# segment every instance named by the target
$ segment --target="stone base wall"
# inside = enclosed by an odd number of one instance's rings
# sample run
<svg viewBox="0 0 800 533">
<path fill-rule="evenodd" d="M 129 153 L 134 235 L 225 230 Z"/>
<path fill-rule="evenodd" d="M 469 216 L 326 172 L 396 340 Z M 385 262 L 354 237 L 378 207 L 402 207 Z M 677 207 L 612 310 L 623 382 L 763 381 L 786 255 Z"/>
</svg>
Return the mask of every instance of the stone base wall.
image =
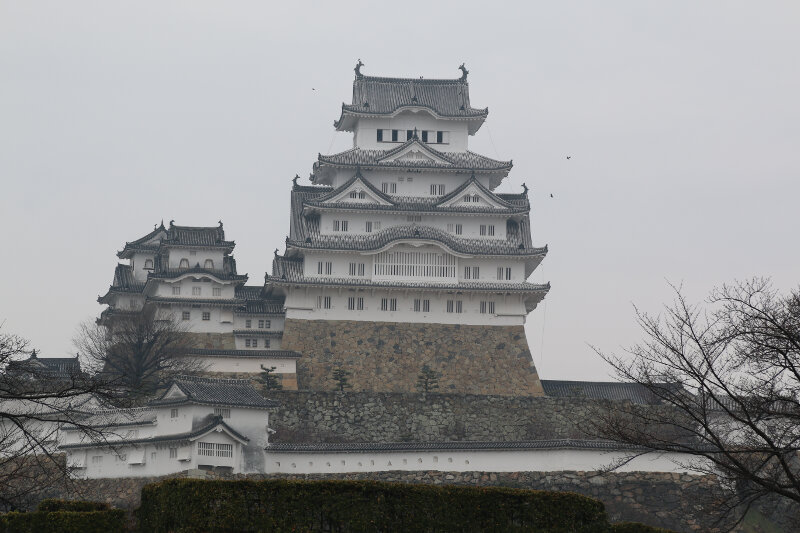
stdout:
<svg viewBox="0 0 800 533">
<path fill-rule="evenodd" d="M 544 395 L 528 346 L 523 326 L 484 326 L 358 321 L 330 321 L 286 319 L 282 348 L 301 353 L 297 372 L 299 389 L 321 391 L 336 389 L 331 374 L 338 363 L 350 373 L 349 382 L 353 391 L 416 392 L 418 375 L 425 364 L 441 374 L 438 391 L 515 396 L 540 396 Z"/>
<path fill-rule="evenodd" d="M 264 393 L 268 398 L 278 400 L 281 405 L 270 412 L 270 426 L 277 431 L 270 439 L 276 442 L 337 442 L 468 441 L 507 441 L 585 438 L 596 401 L 578 398 L 520 397 L 456 394 L 441 394 L 350 392 L 271 391 Z"/>
<path fill-rule="evenodd" d="M 203 371 L 192 374 L 210 378 L 229 379 L 245 379 L 250 381 L 253 386 L 265 395 L 269 396 L 278 391 L 267 391 L 264 386 L 263 382 L 260 380 L 261 372 L 250 373 L 252 372 L 215 372 Z M 274 374 L 280 382 L 282 390 L 291 391 L 297 391 L 297 379 L 296 374 Z"/>
</svg>

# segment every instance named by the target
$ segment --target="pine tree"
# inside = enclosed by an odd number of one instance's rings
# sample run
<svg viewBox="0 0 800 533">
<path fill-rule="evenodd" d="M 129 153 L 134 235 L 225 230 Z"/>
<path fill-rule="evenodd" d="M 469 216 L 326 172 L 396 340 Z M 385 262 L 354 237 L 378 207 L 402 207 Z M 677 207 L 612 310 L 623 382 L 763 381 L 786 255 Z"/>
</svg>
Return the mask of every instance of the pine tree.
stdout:
<svg viewBox="0 0 800 533">
<path fill-rule="evenodd" d="M 438 381 L 441 376 L 441 373 L 435 371 L 430 368 L 428 364 L 424 364 L 418 377 L 416 386 L 421 392 L 426 393 L 430 392 L 434 389 L 438 389 L 439 385 Z"/>
<path fill-rule="evenodd" d="M 337 364 L 332 373 L 332 378 L 336 383 L 337 390 L 343 392 L 345 388 L 353 388 L 348 382 L 348 376 L 352 374 L 352 373 L 342 368 L 341 364 Z"/>
<path fill-rule="evenodd" d="M 276 367 L 274 366 L 268 368 L 263 365 L 260 365 L 262 372 L 259 379 L 262 381 L 266 390 L 281 390 L 282 388 L 281 378 L 275 374 Z"/>
</svg>

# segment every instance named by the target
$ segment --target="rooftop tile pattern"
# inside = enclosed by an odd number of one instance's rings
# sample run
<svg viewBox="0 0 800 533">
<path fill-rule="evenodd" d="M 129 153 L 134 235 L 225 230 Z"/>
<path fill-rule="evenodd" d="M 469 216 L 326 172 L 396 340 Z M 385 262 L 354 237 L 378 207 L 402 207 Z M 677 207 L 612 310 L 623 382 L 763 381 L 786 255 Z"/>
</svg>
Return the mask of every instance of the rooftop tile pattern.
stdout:
<svg viewBox="0 0 800 533">
<path fill-rule="evenodd" d="M 186 396 L 186 398 L 167 398 L 163 396 L 159 399 L 150 402 L 151 406 L 182 404 L 180 403 L 197 403 L 211 405 L 222 405 L 238 407 L 254 407 L 258 408 L 277 407 L 279 402 L 267 399 L 260 395 L 248 380 L 207 378 L 190 376 L 179 376 L 172 381 Z"/>
<path fill-rule="evenodd" d="M 193 355 L 213 357 L 230 357 L 253 358 L 298 359 L 302 356 L 299 353 L 287 350 L 228 350 L 206 349 L 198 349 L 193 348 L 188 351 Z"/>
<path fill-rule="evenodd" d="M 636 383 L 550 380 L 540 380 L 546 396 L 566 398 L 571 397 L 578 397 L 602 400 L 627 400 L 637 404 L 651 404 L 658 403 L 658 399 L 645 387 Z"/>
<path fill-rule="evenodd" d="M 323 443 L 313 444 L 271 443 L 265 448 L 267 452 L 300 453 L 327 452 L 338 453 L 371 452 L 460 451 L 491 450 L 536 450 L 559 449 L 582 449 L 611 450 L 628 449 L 622 445 L 610 441 L 567 439 L 557 440 L 493 442 L 469 441 L 369 443 Z"/>
<path fill-rule="evenodd" d="M 443 169 L 461 171 L 509 171 L 513 165 L 513 161 L 500 161 L 470 151 L 460 152 L 442 152 L 426 146 L 425 148 L 443 160 L 444 162 L 422 159 L 398 160 L 387 160 L 393 153 L 419 142 L 412 139 L 397 148 L 390 150 L 380 150 L 353 148 L 337 154 L 327 155 L 318 154 L 318 162 L 314 166 L 314 174 L 318 168 L 327 165 L 342 167 L 412 168 L 417 169 Z"/>
</svg>

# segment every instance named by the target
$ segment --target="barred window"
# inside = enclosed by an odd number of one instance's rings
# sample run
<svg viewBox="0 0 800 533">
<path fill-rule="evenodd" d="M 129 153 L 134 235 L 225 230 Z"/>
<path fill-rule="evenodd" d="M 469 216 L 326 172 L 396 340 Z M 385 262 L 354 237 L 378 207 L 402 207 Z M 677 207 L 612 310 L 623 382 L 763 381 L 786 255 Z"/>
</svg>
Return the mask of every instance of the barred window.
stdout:
<svg viewBox="0 0 800 533">
<path fill-rule="evenodd" d="M 230 418 L 231 414 L 229 408 L 214 408 L 214 415 L 216 416 L 220 416 L 223 418 Z"/>
<path fill-rule="evenodd" d="M 364 310 L 364 299 L 363 297 L 359 297 L 358 299 L 357 297 L 357 310 Z"/>
<path fill-rule="evenodd" d="M 267 329 L 271 328 L 271 320 L 264 320 L 265 324 L 264 325 L 265 329 Z"/>
<path fill-rule="evenodd" d="M 356 301 L 355 297 L 348 297 L 347 309 L 350 310 L 355 310 Z"/>
<path fill-rule="evenodd" d="M 365 224 L 365 232 L 372 232 L 372 221 L 366 221 Z"/>
<path fill-rule="evenodd" d="M 208 311 L 204 311 L 206 312 L 202 312 L 202 320 L 205 321 L 209 321 L 210 319 L 210 312 Z"/>
<path fill-rule="evenodd" d="M 318 296 L 317 299 L 317 308 L 320 309 L 331 309 L 331 297 L 329 296 Z"/>
<path fill-rule="evenodd" d="M 245 327 L 249 329 L 250 328 L 252 327 L 252 320 L 250 319 L 246 319 L 245 323 Z"/>
<path fill-rule="evenodd" d="M 457 235 L 461 235 L 463 232 L 463 228 L 462 224 L 456 224 L 455 227 L 455 234 Z"/>
<path fill-rule="evenodd" d="M 219 457 L 233 457 L 233 446 L 230 444 L 216 444 L 216 455 Z"/>
<path fill-rule="evenodd" d="M 183 321 L 187 321 L 190 320 L 190 312 L 188 311 L 183 311 L 182 314 L 182 319 Z"/>
<path fill-rule="evenodd" d="M 390 302 L 390 311 L 396 311 L 397 309 L 397 299 L 395 298 L 391 298 L 389 304 Z"/>
<path fill-rule="evenodd" d="M 416 277 L 439 278 L 456 278 L 456 258 L 446 253 L 396 249 L 395 250 L 382 252 L 376 255 L 374 261 L 374 275 L 384 277 Z"/>
<path fill-rule="evenodd" d="M 172 289 L 172 295 L 180 295 L 181 293 L 181 287 L 179 286 L 173 286 Z"/>
<path fill-rule="evenodd" d="M 177 452 L 178 452 L 177 448 L 169 448 L 169 458 L 177 458 Z"/>
<path fill-rule="evenodd" d="M 214 456 L 214 449 L 215 447 L 213 443 L 198 442 L 198 456 Z"/>
<path fill-rule="evenodd" d="M 201 287 L 192 287 L 192 295 L 195 296 L 200 296 L 201 294 Z"/>
<path fill-rule="evenodd" d="M 221 296 L 221 288 L 213 288 L 212 291 L 212 295 L 217 297 Z"/>
<path fill-rule="evenodd" d="M 495 314 L 495 302 L 491 301 L 481 301 L 479 307 L 480 313 L 485 314 Z"/>
<path fill-rule="evenodd" d="M 381 308 L 380 306 L 381 311 L 387 311 L 388 309 L 388 299 L 386 298 L 382 298 L 381 301 Z"/>
</svg>

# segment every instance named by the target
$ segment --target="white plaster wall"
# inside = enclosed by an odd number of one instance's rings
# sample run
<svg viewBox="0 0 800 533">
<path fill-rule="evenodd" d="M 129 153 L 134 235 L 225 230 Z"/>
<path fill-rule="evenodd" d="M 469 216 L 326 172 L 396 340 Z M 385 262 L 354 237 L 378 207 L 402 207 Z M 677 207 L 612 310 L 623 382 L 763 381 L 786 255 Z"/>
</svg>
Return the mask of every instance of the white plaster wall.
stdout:
<svg viewBox="0 0 800 533">
<path fill-rule="evenodd" d="M 449 142 L 445 144 L 435 144 L 436 136 L 429 140 L 430 146 L 438 151 L 447 152 L 463 152 L 467 150 L 468 144 L 468 122 L 434 118 L 428 111 L 422 110 L 416 111 L 406 110 L 391 118 L 362 118 L 358 120 L 354 130 L 354 146 L 366 149 L 378 149 L 385 150 L 394 148 L 406 141 L 406 131 L 412 129 L 435 131 L 449 131 Z M 377 142 L 377 129 L 399 129 L 398 142 L 391 142 L 391 136 L 387 136 L 389 142 Z M 421 141 L 421 133 L 418 134 Z"/>
<path fill-rule="evenodd" d="M 154 253 L 140 253 L 138 252 L 133 254 L 132 258 L 129 259 L 129 263 L 132 267 L 132 272 L 135 280 L 139 282 L 145 282 L 148 274 L 152 269 L 145 270 L 144 267 L 147 259 L 154 261 Z"/>
<path fill-rule="evenodd" d="M 188 332 L 203 333 L 229 333 L 233 332 L 232 311 L 230 308 L 211 307 L 202 306 L 193 308 L 191 302 L 185 304 L 172 304 L 171 309 L 174 319 L 182 326 L 188 328 Z M 182 319 L 182 312 L 187 310 L 190 314 L 190 320 L 186 321 Z M 202 320 L 202 312 L 210 312 L 210 318 L 208 321 Z"/>
<path fill-rule="evenodd" d="M 268 327 L 261 328 L 262 331 L 283 331 L 284 325 L 284 320 L 283 316 L 257 315 L 240 314 L 236 313 L 234 317 L 234 329 L 239 330 L 252 329 L 257 331 L 259 330 L 258 325 L 259 320 L 266 320 L 270 321 L 270 326 Z M 251 320 L 251 328 L 247 328 L 246 325 L 247 320 Z"/>
<path fill-rule="evenodd" d="M 296 360 L 292 359 L 263 357 L 250 357 L 244 358 L 240 357 L 208 356 L 192 356 L 202 362 L 206 372 L 225 372 L 258 373 L 262 372 L 261 364 L 268 368 L 272 367 L 276 367 L 275 373 L 282 374 L 291 374 L 296 373 Z"/>
<path fill-rule="evenodd" d="M 168 254 L 168 264 L 170 269 L 178 269 L 180 264 L 181 259 L 187 259 L 189 263 L 189 267 L 193 268 L 199 263 L 200 267 L 204 269 L 205 259 L 211 259 L 214 263 L 214 269 L 222 271 L 223 265 L 224 252 L 222 250 L 198 248 L 194 250 L 186 248 L 170 248 Z M 190 254 L 194 251 L 195 255 Z"/>
<path fill-rule="evenodd" d="M 492 472 L 541 471 L 595 471 L 605 468 L 628 456 L 627 452 L 592 450 L 553 449 L 549 450 L 510 450 L 506 451 L 492 450 L 479 451 L 369 452 L 338 453 L 330 452 L 299 453 L 267 451 L 266 473 L 296 473 L 300 474 L 370 472 L 398 470 L 405 471 L 488 471 Z M 616 470 L 620 472 L 683 472 L 687 469 L 679 464 L 690 462 L 693 458 L 684 454 L 671 453 L 649 453 L 634 459 Z"/>
<path fill-rule="evenodd" d="M 326 211 L 321 213 L 320 220 L 320 233 L 324 235 L 333 235 L 366 234 L 366 221 L 376 222 L 380 222 L 381 226 L 380 230 L 373 229 L 372 234 L 376 234 L 381 231 L 394 226 L 405 226 L 416 224 L 420 226 L 433 227 L 449 233 L 458 238 L 482 239 L 498 241 L 506 239 L 507 217 L 495 216 L 468 216 L 444 212 L 437 214 L 417 214 L 412 212 L 401 214 L 384 213 L 379 211 L 366 212 L 344 211 Z M 480 225 L 495 225 L 495 236 L 480 235 Z M 348 232 L 333 231 L 335 220 L 342 221 L 348 221 Z M 455 235 L 455 224 L 462 224 L 462 235 Z M 453 229 L 448 232 L 448 224 L 453 224 Z"/>
<path fill-rule="evenodd" d="M 476 325 L 519 325 L 524 324 L 527 313 L 522 300 L 518 294 L 505 295 L 490 293 L 476 293 L 448 294 L 444 292 L 429 291 L 399 290 L 393 291 L 373 289 L 356 290 L 346 289 L 328 289 L 308 287 L 290 290 L 286 300 L 287 318 L 313 320 L 351 320 L 385 322 L 412 322 Z M 413 312 L 414 298 L 430 299 L 430 313 Z M 462 300 L 463 313 L 446 313 L 446 303 L 447 299 Z M 495 315 L 480 314 L 478 302 L 482 301 L 495 301 Z M 364 297 L 364 310 L 347 310 L 348 298 L 352 297 Z M 383 298 L 397 298 L 397 311 L 381 311 L 381 300 Z M 317 299 L 319 295 L 331 297 L 331 309 L 316 309 Z"/>
<path fill-rule="evenodd" d="M 206 277 L 210 281 L 201 281 L 202 276 L 188 275 L 182 279 L 170 280 L 160 280 L 151 295 L 154 296 L 174 298 L 183 298 L 190 299 L 194 298 L 211 299 L 231 299 L 235 298 L 235 284 L 231 282 L 220 283 L 210 278 Z M 192 295 L 192 288 L 200 288 L 200 296 Z M 173 287 L 180 287 L 180 295 L 173 295 Z M 220 288 L 220 293 L 219 297 L 214 295 L 213 288 Z"/>
<path fill-rule="evenodd" d="M 236 334 L 235 340 L 235 348 L 238 350 L 280 350 L 282 345 L 282 339 L 279 337 L 267 337 L 256 335 Z M 251 345 L 248 347 L 246 342 L 247 338 L 251 340 Z M 269 347 L 266 346 L 266 340 L 269 340 Z M 255 341 L 255 346 L 253 346 L 253 341 Z"/>
</svg>

